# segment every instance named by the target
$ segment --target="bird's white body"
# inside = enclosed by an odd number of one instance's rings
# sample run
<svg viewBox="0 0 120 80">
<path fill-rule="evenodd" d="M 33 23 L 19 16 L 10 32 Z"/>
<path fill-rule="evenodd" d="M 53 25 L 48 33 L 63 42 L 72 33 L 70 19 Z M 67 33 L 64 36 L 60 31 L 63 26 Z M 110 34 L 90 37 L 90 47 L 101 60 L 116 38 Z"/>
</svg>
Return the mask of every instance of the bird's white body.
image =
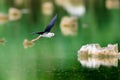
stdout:
<svg viewBox="0 0 120 80">
<path fill-rule="evenodd" d="M 49 33 L 45 33 L 40 36 L 45 37 L 46 37 L 50 38 L 54 36 L 55 34 L 50 32 Z"/>
</svg>

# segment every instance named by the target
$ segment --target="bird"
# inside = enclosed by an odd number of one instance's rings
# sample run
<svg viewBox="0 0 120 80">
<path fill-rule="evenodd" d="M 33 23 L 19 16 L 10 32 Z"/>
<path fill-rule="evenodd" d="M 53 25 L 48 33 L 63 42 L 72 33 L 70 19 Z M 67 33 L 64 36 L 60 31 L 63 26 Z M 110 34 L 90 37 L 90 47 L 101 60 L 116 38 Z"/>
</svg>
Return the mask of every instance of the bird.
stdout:
<svg viewBox="0 0 120 80">
<path fill-rule="evenodd" d="M 45 29 L 44 31 L 40 32 L 34 32 L 31 34 L 37 34 L 41 37 L 45 37 L 50 38 L 54 36 L 55 36 L 55 34 L 51 32 L 50 32 L 53 27 L 55 23 L 57 18 L 57 13 L 52 19 Z"/>
</svg>

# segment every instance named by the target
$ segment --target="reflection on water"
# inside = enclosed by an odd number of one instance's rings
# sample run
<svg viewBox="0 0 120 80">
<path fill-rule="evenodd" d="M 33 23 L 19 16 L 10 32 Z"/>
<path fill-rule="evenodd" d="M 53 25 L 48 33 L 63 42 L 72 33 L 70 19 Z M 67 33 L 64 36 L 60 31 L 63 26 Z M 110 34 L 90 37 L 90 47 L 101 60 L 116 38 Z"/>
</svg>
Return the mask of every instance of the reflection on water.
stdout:
<svg viewBox="0 0 120 80">
<path fill-rule="evenodd" d="M 6 41 L 3 37 L 1 40 L 0 38 L 0 44 L 5 45 Z"/>
<path fill-rule="evenodd" d="M 52 2 L 44 2 L 42 5 L 42 13 L 45 15 L 52 15 L 54 10 L 54 7 Z"/>
<path fill-rule="evenodd" d="M 4 13 L 0 13 L 0 24 L 4 24 L 7 23 L 8 19 L 8 15 Z"/>
<path fill-rule="evenodd" d="M 87 45 L 82 46 L 80 50 L 78 52 L 78 59 L 82 65 L 83 66 L 91 68 L 99 68 L 101 66 L 105 66 L 109 67 L 112 66 L 117 67 L 118 65 L 119 54 L 118 51 L 118 44 L 113 44 L 115 45 L 110 44 L 109 43 L 107 47 L 102 47 L 98 44 L 89 44 Z"/>
<path fill-rule="evenodd" d="M 77 18 L 73 17 L 70 17 L 66 16 L 61 19 L 60 27 L 61 31 L 63 34 L 63 35 L 68 36 L 73 36 L 77 34 L 78 28 Z"/>
<path fill-rule="evenodd" d="M 92 57 L 86 56 L 86 57 L 78 55 L 78 59 L 82 65 L 83 66 L 90 68 L 99 68 L 100 66 L 104 66 L 111 67 L 112 66 L 117 67 L 118 65 L 118 58 L 114 57 Z"/>
<path fill-rule="evenodd" d="M 13 21 L 18 20 L 22 17 L 22 13 L 19 9 L 15 8 L 10 8 L 9 11 L 9 20 Z"/>
</svg>

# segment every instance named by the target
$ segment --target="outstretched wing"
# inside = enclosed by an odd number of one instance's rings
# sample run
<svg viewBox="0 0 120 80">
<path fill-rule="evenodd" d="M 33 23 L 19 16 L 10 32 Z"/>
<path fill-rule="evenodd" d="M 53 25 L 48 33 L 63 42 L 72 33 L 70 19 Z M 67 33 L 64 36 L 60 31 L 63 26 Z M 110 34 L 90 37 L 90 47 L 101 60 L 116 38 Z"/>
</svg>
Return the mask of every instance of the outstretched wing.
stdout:
<svg viewBox="0 0 120 80">
<path fill-rule="evenodd" d="M 53 18 L 49 24 L 46 28 L 44 32 L 50 32 L 51 29 L 54 25 L 57 18 L 57 13 Z"/>
</svg>

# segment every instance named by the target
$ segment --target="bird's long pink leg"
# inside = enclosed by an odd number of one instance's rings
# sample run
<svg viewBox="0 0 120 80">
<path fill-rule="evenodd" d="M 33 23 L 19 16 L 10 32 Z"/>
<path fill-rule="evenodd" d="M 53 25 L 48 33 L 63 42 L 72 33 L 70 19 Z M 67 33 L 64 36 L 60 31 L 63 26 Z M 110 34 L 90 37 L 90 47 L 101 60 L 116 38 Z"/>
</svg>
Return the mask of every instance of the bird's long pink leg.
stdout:
<svg viewBox="0 0 120 80">
<path fill-rule="evenodd" d="M 36 38 L 30 41 L 33 42 L 34 42 L 43 37 L 41 35 Z"/>
</svg>

